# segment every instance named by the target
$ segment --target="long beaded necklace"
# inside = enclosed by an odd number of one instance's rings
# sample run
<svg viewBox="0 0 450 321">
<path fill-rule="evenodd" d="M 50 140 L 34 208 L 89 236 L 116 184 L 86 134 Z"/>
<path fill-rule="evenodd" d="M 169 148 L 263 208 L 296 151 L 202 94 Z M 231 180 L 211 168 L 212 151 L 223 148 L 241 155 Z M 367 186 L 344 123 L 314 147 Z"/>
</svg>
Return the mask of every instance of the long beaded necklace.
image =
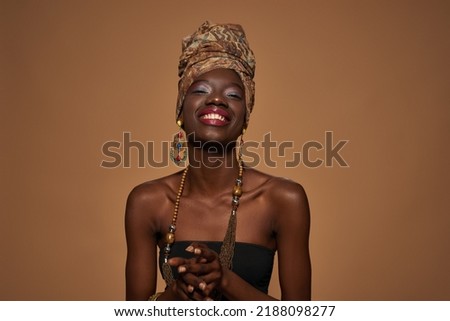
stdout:
<svg viewBox="0 0 450 321">
<path fill-rule="evenodd" d="M 232 191 L 231 212 L 226 233 L 223 241 L 219 255 L 219 259 L 222 267 L 230 269 L 232 268 L 232 261 L 234 253 L 236 230 L 236 224 L 237 220 L 236 216 L 240 198 L 242 194 L 243 165 L 241 160 L 239 160 L 239 172 Z M 175 203 L 172 221 L 169 227 L 169 230 L 165 237 L 164 260 L 162 267 L 163 277 L 167 285 L 170 286 L 174 281 L 174 279 L 171 266 L 168 263 L 168 261 L 172 246 L 175 240 L 176 223 L 179 209 L 180 200 L 184 189 L 185 181 L 189 166 L 188 165 L 183 172 Z"/>
</svg>

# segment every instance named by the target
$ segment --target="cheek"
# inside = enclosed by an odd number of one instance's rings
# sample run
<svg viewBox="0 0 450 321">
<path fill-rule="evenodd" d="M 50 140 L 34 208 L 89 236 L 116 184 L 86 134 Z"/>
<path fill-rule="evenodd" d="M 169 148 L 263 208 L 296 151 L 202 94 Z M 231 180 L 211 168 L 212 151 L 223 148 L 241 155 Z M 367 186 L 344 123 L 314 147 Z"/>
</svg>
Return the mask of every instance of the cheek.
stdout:
<svg viewBox="0 0 450 321">
<path fill-rule="evenodd" d="M 182 128 L 187 134 L 193 132 L 195 125 L 195 114 L 193 111 L 192 105 L 188 104 L 183 104 L 183 108 L 182 109 L 181 114 L 180 114 L 183 120 L 183 124 Z"/>
<path fill-rule="evenodd" d="M 184 111 L 187 110 L 191 110 L 193 107 L 195 103 L 195 99 L 189 96 L 187 96 L 184 101 L 182 106 L 182 110 Z"/>
<path fill-rule="evenodd" d="M 238 120 L 239 118 L 240 122 L 245 123 L 246 114 L 246 110 L 245 105 L 242 105 L 238 110 L 237 114 L 238 116 Z"/>
<path fill-rule="evenodd" d="M 180 114 L 183 119 L 183 121 L 187 121 L 188 118 L 192 118 L 198 104 L 197 100 L 195 99 L 190 98 L 186 98 L 183 103 L 182 105 L 181 112 Z"/>
</svg>

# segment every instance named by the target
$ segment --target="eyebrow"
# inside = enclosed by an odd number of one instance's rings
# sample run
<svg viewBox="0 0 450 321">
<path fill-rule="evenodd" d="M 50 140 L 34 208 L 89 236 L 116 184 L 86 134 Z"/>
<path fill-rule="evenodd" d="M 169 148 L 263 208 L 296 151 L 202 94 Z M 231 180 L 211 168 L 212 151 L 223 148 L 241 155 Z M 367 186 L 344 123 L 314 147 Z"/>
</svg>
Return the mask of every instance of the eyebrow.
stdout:
<svg viewBox="0 0 450 321">
<path fill-rule="evenodd" d="M 232 82 L 232 84 L 238 87 L 242 90 L 244 91 L 244 86 L 239 83 Z"/>
</svg>

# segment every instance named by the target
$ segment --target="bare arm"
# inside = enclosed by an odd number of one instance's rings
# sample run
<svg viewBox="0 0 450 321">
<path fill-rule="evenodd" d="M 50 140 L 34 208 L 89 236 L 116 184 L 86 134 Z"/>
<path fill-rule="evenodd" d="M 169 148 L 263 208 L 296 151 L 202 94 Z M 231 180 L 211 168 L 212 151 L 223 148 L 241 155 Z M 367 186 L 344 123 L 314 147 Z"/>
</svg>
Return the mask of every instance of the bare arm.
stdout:
<svg viewBox="0 0 450 321">
<path fill-rule="evenodd" d="M 282 300 L 311 300 L 311 266 L 309 250 L 310 212 L 307 197 L 303 188 L 297 184 L 293 184 L 283 195 L 284 201 L 276 225 L 280 285 L 282 294 Z"/>
<path fill-rule="evenodd" d="M 136 187 L 130 194 L 127 201 L 125 217 L 125 229 L 127 244 L 126 277 L 126 300 L 147 300 L 155 292 L 156 286 L 157 261 L 155 230 L 151 220 L 151 213 L 149 196 L 145 192 L 144 188 L 140 187 Z"/>
<path fill-rule="evenodd" d="M 159 213 L 155 213 L 153 209 L 156 202 L 160 207 L 165 198 L 161 192 L 161 188 L 154 185 L 140 185 L 134 189 L 130 194 L 127 201 L 125 217 L 125 228 L 127 244 L 126 277 L 126 300 L 147 300 L 156 292 L 157 262 L 157 244 L 158 220 L 162 219 Z M 182 300 L 186 299 L 186 288 L 185 284 L 178 282 L 174 282 L 173 286 L 167 287 L 163 293 L 158 297 L 158 300 Z"/>
</svg>

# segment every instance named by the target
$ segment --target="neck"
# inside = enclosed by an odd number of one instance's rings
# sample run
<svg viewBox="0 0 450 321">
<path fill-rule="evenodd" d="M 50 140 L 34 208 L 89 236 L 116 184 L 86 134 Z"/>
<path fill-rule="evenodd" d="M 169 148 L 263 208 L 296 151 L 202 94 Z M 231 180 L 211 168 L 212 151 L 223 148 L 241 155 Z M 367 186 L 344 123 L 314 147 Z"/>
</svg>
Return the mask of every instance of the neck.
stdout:
<svg viewBox="0 0 450 321">
<path fill-rule="evenodd" d="M 238 176 L 239 170 L 239 165 L 236 156 L 236 151 L 235 144 L 229 144 L 225 147 L 218 143 L 205 143 L 200 146 L 194 146 L 190 143 L 188 148 L 189 162 L 189 172 L 187 176 L 187 181 L 190 192 L 199 192 L 205 195 L 214 195 L 231 189 L 235 180 Z"/>
</svg>

